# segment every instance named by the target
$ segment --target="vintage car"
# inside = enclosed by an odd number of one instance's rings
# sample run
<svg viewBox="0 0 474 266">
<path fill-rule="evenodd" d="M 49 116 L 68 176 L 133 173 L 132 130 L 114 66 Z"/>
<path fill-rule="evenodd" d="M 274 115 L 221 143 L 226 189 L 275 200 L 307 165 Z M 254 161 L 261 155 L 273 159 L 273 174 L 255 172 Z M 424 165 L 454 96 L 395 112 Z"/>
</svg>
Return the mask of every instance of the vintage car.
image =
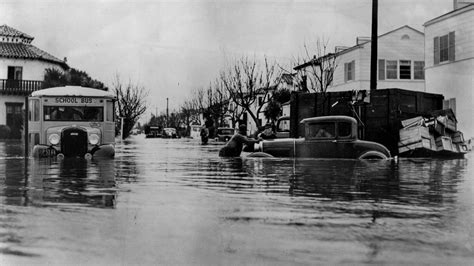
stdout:
<svg viewBox="0 0 474 266">
<path fill-rule="evenodd" d="M 146 138 L 161 138 L 163 136 L 161 132 L 162 132 L 161 128 L 157 126 L 146 126 L 145 129 Z"/>
<path fill-rule="evenodd" d="M 234 135 L 235 131 L 233 128 L 224 127 L 220 127 L 217 129 L 216 136 L 216 141 L 222 141 L 226 142 Z"/>
<path fill-rule="evenodd" d="M 255 144 L 253 156 L 279 157 L 319 158 L 369 159 L 387 159 L 391 157 L 389 150 L 382 145 L 374 142 L 359 140 L 357 136 L 357 122 L 354 118 L 346 116 L 323 116 L 303 119 L 301 122 L 304 126 L 305 137 L 296 138 L 289 138 L 269 140 L 265 140 Z"/>
<path fill-rule="evenodd" d="M 177 138 L 177 132 L 175 128 L 164 128 L 162 134 L 163 138 Z"/>
</svg>

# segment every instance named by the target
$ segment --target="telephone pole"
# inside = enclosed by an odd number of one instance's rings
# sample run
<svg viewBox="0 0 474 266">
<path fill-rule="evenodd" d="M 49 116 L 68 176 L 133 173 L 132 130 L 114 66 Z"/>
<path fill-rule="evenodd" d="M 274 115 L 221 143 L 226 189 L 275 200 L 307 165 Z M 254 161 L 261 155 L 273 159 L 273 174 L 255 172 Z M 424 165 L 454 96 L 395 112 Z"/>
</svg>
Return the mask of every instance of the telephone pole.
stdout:
<svg viewBox="0 0 474 266">
<path fill-rule="evenodd" d="M 370 90 L 376 90 L 377 88 L 377 65 L 378 57 L 377 59 L 378 53 L 378 0 L 372 0 L 372 21 L 371 44 L 371 56 L 370 79 Z"/>
<path fill-rule="evenodd" d="M 168 123 L 169 119 L 169 114 L 168 103 L 169 99 L 167 98 L 166 97 L 167 102 L 166 109 L 166 127 L 168 127 L 169 121 Z"/>
</svg>

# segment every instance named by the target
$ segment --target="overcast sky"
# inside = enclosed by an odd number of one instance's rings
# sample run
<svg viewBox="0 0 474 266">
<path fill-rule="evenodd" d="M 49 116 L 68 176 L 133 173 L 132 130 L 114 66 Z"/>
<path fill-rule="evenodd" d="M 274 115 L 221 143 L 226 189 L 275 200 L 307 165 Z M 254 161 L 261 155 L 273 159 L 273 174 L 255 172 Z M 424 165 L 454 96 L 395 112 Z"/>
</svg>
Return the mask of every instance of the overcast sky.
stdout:
<svg viewBox="0 0 474 266">
<path fill-rule="evenodd" d="M 321 38 L 329 40 L 331 49 L 336 45 L 353 46 L 357 36 L 371 36 L 371 0 L 253 1 L 167 1 L 139 0 L 129 1 L 107 0 L 1 0 L 0 5 L 0 25 L 6 24 L 34 37 L 32 44 L 61 59 L 67 57 L 70 66 L 87 72 L 93 78 L 102 81 L 110 87 L 116 73 L 125 81 L 131 80 L 149 89 L 148 105 L 151 111 L 164 111 L 166 107 L 166 97 L 170 98 L 170 107 L 177 108 L 193 89 L 207 86 L 231 60 L 244 55 L 261 58 L 265 55 L 283 65 L 289 65 L 294 57 L 302 54 L 304 45 Z M 407 24 L 423 32 L 423 23 L 452 10 L 453 0 L 379 0 L 379 35 Z"/>
</svg>

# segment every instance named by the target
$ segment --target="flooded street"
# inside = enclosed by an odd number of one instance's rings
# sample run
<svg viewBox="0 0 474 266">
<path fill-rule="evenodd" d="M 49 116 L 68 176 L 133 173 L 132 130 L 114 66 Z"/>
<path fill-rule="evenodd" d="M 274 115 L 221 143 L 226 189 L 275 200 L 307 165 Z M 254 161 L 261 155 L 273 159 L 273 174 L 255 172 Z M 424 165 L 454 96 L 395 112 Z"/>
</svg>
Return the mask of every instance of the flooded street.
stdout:
<svg viewBox="0 0 474 266">
<path fill-rule="evenodd" d="M 22 143 L 0 142 L 0 265 L 36 264 L 48 265 L 81 264 L 150 265 L 305 265 L 345 263 L 350 264 L 472 264 L 474 260 L 474 166 L 472 153 L 462 160 L 400 160 L 398 164 L 391 162 L 366 162 L 351 160 L 305 160 L 254 158 L 218 158 L 217 153 L 223 143 L 213 143 L 203 146 L 195 139 L 146 139 L 142 136 L 136 136 L 118 145 L 115 160 L 52 160 L 24 159 Z"/>
</svg>

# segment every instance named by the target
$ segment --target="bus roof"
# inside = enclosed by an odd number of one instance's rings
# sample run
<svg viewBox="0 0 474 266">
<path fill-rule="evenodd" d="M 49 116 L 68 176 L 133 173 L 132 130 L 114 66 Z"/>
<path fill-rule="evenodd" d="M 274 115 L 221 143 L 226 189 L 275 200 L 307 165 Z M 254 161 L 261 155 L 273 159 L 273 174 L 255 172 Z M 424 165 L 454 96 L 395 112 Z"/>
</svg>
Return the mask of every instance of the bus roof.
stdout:
<svg viewBox="0 0 474 266">
<path fill-rule="evenodd" d="M 61 87 L 54 87 L 36 91 L 30 95 L 35 97 L 50 96 L 79 96 L 94 97 L 115 98 L 115 95 L 111 92 L 98 89 L 91 88 L 78 86 L 65 86 Z"/>
</svg>

